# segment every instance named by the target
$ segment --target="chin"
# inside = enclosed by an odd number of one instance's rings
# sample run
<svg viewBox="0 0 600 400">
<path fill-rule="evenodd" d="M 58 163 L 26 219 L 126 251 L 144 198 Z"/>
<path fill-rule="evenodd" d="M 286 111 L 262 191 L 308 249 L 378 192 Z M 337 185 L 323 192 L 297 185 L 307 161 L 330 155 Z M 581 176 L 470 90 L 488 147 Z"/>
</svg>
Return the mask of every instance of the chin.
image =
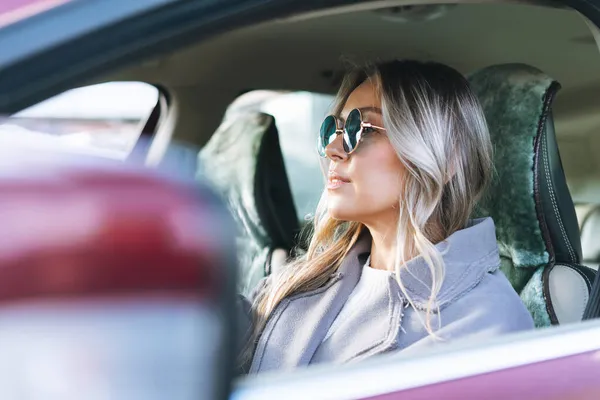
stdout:
<svg viewBox="0 0 600 400">
<path fill-rule="evenodd" d="M 330 217 L 337 220 L 346 221 L 357 221 L 357 214 L 354 210 L 350 210 L 346 207 L 341 207 L 330 206 L 328 209 L 328 213 Z"/>
<path fill-rule="evenodd" d="M 341 193 L 333 193 L 328 195 L 327 203 L 328 213 L 331 218 L 343 221 L 355 221 L 358 216 L 359 218 L 362 210 L 356 205 L 362 203 L 353 197 L 355 196 L 342 195 Z"/>
</svg>

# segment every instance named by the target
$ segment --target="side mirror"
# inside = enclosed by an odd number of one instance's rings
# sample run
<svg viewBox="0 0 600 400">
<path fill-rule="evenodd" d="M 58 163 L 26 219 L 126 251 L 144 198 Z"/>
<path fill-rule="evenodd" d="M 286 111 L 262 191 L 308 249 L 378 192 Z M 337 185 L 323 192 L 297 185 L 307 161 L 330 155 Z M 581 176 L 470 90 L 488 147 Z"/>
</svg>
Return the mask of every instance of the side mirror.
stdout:
<svg viewBox="0 0 600 400">
<path fill-rule="evenodd" d="M 24 166 L 0 172 L 0 398 L 57 399 L 65 400 L 85 398 L 136 399 L 224 399 L 228 397 L 234 358 L 235 248 L 232 222 L 226 210 L 212 193 L 204 187 L 170 180 L 147 171 L 98 166 L 36 165 L 34 169 Z"/>
</svg>

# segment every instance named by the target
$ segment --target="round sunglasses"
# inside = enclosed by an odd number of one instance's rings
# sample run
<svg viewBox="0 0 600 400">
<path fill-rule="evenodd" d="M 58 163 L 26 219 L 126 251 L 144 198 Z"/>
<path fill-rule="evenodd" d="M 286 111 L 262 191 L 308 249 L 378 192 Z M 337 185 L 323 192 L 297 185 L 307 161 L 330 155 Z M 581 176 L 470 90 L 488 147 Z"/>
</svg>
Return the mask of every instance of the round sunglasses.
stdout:
<svg viewBox="0 0 600 400">
<path fill-rule="evenodd" d="M 347 154 L 351 154 L 356 149 L 362 138 L 363 134 L 368 133 L 374 130 L 380 130 L 385 131 L 385 128 L 373 125 L 363 121 L 361 113 L 359 109 L 353 109 L 348 115 L 344 125 L 335 115 L 330 115 L 325 118 L 321 126 L 318 140 L 317 149 L 320 156 L 326 157 L 326 147 L 336 139 L 337 135 L 343 134 L 343 146 L 344 150 Z"/>
</svg>

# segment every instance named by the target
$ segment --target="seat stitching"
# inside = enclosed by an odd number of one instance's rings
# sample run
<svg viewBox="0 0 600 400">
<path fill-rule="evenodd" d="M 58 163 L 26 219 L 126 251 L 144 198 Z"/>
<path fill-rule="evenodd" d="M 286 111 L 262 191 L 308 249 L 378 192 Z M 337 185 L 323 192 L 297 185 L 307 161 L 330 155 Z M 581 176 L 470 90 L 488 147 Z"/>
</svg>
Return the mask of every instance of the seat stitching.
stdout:
<svg viewBox="0 0 600 400">
<path fill-rule="evenodd" d="M 588 286 L 589 288 L 591 285 L 591 283 L 587 276 L 584 274 L 579 274 L 585 279 L 586 283 Z"/>
<path fill-rule="evenodd" d="M 560 227 L 563 239 L 567 245 L 568 250 L 572 261 L 575 261 L 574 252 L 569 241 L 559 213 L 554 193 L 553 187 L 550 176 L 549 169 L 548 152 L 547 145 L 545 142 L 543 151 L 544 157 L 544 162 L 546 174 L 547 179 L 549 184 L 548 185 L 552 203 L 553 209 Z M 548 134 L 544 131 L 544 137 Z"/>
<path fill-rule="evenodd" d="M 558 211 L 552 183 L 550 176 L 549 165 L 548 161 L 547 144 L 544 139 L 543 156 L 546 175 L 548 182 L 548 186 L 550 194 L 552 204 L 555 215 L 558 222 L 564 240 L 567 245 L 568 250 L 571 261 L 575 262 L 574 250 L 573 250 L 566 234 L 566 231 L 563 225 L 562 220 Z M 545 140 L 546 133 L 548 132 L 544 131 L 543 135 Z"/>
<path fill-rule="evenodd" d="M 586 282 L 589 288 L 592 284 L 591 282 L 585 273 L 580 272 L 578 269 L 573 266 L 569 265 L 562 264 L 558 264 L 572 269 L 581 275 Z"/>
</svg>

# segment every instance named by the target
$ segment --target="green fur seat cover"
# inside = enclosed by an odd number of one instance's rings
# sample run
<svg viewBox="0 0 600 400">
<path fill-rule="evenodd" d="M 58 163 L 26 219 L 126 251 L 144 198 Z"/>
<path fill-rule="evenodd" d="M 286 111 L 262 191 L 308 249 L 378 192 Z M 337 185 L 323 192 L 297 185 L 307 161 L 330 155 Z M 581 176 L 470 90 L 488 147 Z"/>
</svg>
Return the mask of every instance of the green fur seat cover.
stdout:
<svg viewBox="0 0 600 400">
<path fill-rule="evenodd" d="M 472 88 L 479 98 L 485 113 L 495 151 L 494 158 L 495 169 L 493 183 L 476 208 L 476 216 L 491 216 L 495 222 L 501 261 L 501 268 L 530 311 L 537 326 L 549 326 L 550 322 L 542 289 L 542 273 L 550 259 L 538 220 L 534 195 L 534 143 L 539 132 L 546 94 L 554 80 L 533 67 L 520 64 L 506 64 L 486 68 L 475 73 L 469 78 Z"/>
<path fill-rule="evenodd" d="M 240 290 L 246 294 L 257 282 L 265 276 L 265 265 L 269 255 L 271 240 L 261 219 L 257 207 L 255 177 L 259 162 L 259 155 L 262 141 L 270 125 L 274 123 L 272 116 L 260 113 L 248 113 L 223 122 L 199 154 L 201 169 L 199 173 L 213 184 L 225 200 L 237 223 L 239 231 L 237 240 L 240 270 Z"/>
</svg>

